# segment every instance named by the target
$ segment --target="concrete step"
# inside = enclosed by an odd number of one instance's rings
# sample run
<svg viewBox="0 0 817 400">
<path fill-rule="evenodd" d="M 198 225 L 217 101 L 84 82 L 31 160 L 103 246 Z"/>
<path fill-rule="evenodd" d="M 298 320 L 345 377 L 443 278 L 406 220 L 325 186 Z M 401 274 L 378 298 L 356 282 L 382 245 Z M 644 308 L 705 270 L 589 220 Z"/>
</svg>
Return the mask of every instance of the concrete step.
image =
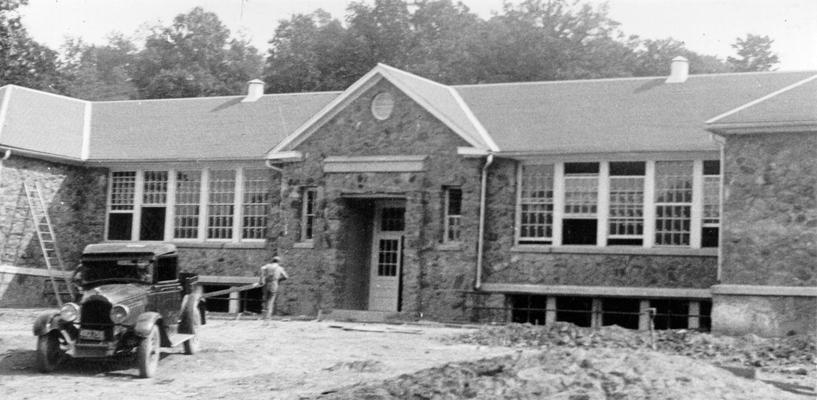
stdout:
<svg viewBox="0 0 817 400">
<path fill-rule="evenodd" d="M 337 321 L 362 322 L 378 323 L 401 322 L 417 321 L 416 313 L 406 312 L 373 311 L 367 310 L 356 310 L 334 309 L 332 310 L 322 310 L 320 314 L 320 319 L 325 319 Z"/>
</svg>

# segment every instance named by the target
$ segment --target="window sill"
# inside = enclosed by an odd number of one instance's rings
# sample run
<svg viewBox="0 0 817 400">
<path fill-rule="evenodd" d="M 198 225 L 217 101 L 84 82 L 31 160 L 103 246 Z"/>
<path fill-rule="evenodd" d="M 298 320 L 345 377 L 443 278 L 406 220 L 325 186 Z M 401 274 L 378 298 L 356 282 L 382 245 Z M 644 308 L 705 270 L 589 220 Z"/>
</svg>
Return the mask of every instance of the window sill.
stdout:
<svg viewBox="0 0 817 400">
<path fill-rule="evenodd" d="M 459 251 L 463 250 L 463 246 L 461 242 L 450 242 L 448 243 L 438 243 L 435 248 L 435 250 L 440 251 Z"/>
<path fill-rule="evenodd" d="M 702 249 L 664 247 L 646 248 L 634 246 L 621 246 L 609 247 L 587 246 L 559 246 L 537 245 L 518 245 L 511 248 L 511 252 L 532 253 L 567 254 L 609 254 L 632 255 L 692 256 L 699 256 L 716 257 L 718 254 L 718 248 L 700 248 Z"/>
<path fill-rule="evenodd" d="M 178 248 L 197 248 L 220 249 L 263 249 L 267 247 L 266 241 L 251 242 L 170 242 Z"/>
<path fill-rule="evenodd" d="M 297 242 L 293 244 L 293 248 L 306 249 L 310 249 L 314 248 L 314 244 L 313 240 L 308 242 Z"/>
</svg>

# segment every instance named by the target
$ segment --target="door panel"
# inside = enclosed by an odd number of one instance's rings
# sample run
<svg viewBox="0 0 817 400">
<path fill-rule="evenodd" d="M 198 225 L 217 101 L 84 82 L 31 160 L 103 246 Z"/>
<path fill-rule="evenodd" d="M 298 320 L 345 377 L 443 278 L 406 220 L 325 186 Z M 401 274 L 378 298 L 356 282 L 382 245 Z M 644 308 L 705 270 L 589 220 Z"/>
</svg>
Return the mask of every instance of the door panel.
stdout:
<svg viewBox="0 0 817 400">
<path fill-rule="evenodd" d="M 405 207 L 387 203 L 381 203 L 376 206 L 373 232 L 369 300 L 369 309 L 381 311 L 399 311 L 399 297 L 402 262 L 402 241 L 404 222 Z"/>
</svg>

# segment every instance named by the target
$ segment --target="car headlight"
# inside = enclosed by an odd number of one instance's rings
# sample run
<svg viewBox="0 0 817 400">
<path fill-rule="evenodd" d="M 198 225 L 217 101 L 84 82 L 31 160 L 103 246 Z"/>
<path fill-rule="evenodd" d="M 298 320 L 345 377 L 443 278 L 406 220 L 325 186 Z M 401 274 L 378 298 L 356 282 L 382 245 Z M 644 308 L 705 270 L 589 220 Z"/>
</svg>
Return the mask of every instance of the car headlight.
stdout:
<svg viewBox="0 0 817 400">
<path fill-rule="evenodd" d="M 129 314 L 129 309 L 126 305 L 116 304 L 111 310 L 109 316 L 113 323 L 118 324 L 122 323 L 126 319 Z"/>
<path fill-rule="evenodd" d="M 72 322 L 77 319 L 79 312 L 79 306 L 70 302 L 63 305 L 60 311 L 60 316 L 62 320 L 68 322 Z"/>
</svg>

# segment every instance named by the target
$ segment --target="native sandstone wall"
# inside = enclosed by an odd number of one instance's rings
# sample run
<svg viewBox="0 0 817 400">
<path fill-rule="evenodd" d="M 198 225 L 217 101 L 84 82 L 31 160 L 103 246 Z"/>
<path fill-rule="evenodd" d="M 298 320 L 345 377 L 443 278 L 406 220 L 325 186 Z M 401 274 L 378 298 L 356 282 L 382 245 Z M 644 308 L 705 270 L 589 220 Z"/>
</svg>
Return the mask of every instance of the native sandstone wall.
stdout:
<svg viewBox="0 0 817 400">
<path fill-rule="evenodd" d="M 305 161 L 285 166 L 282 196 L 274 200 L 273 218 L 283 222 L 270 239 L 284 259 L 292 278 L 287 283 L 288 296 L 293 296 L 300 313 L 361 304 L 360 298 L 350 302 L 344 298 L 362 290 L 347 278 L 351 275 L 362 275 L 354 264 L 361 261 L 359 253 L 371 245 L 360 240 L 349 240 L 347 230 L 361 228 L 348 220 L 351 214 L 360 213 L 360 203 L 344 198 L 343 194 L 393 194 L 405 198 L 406 212 L 405 242 L 400 310 L 411 313 L 423 313 L 424 317 L 449 320 L 464 318 L 464 292 L 473 286 L 479 194 L 479 173 L 482 160 L 464 159 L 456 154 L 457 147 L 468 143 L 384 79 L 369 89 L 296 148 L 305 155 Z M 371 156 L 376 155 L 427 155 L 424 172 L 323 173 L 323 160 L 330 156 Z M 463 213 L 462 240 L 457 246 L 442 246 L 443 190 L 444 186 L 459 186 L 463 193 Z M 314 241 L 310 247 L 298 242 L 301 203 L 300 192 L 304 186 L 315 186 L 319 192 Z M 390 91 L 394 98 L 394 110 L 390 118 L 381 122 L 371 115 L 370 106 L 373 96 L 383 91 Z"/>
<path fill-rule="evenodd" d="M 38 182 L 53 225 L 57 242 L 67 269 L 71 270 L 76 267 L 84 247 L 88 244 L 101 241 L 103 237 L 106 199 L 106 170 L 101 168 L 90 168 L 68 165 L 14 155 L 10 159 L 3 161 L 0 185 L 0 238 L 0 264 L 18 267 L 46 269 L 32 219 L 28 214 L 28 204 L 22 188 L 23 182 Z M 41 277 L 5 274 L 0 285 L 0 306 L 49 306 L 54 299 L 43 295 L 45 280 Z"/>
</svg>

